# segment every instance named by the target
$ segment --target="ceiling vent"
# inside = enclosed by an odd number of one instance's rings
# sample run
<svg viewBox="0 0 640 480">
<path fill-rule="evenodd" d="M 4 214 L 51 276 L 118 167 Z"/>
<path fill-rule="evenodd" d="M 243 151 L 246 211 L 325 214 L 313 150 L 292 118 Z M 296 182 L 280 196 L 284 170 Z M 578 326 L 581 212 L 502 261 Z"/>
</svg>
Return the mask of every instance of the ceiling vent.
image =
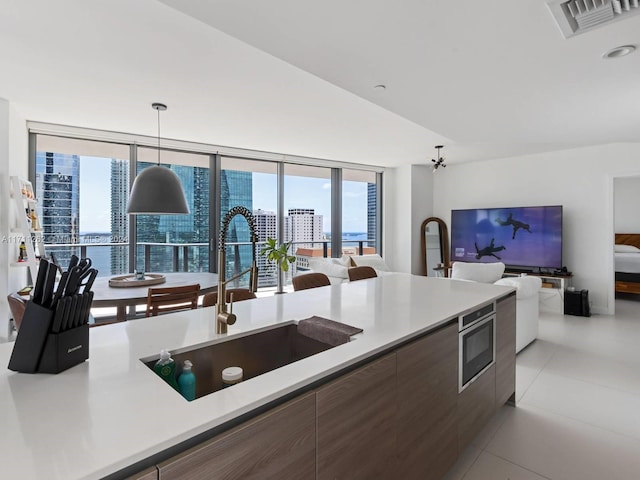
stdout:
<svg viewBox="0 0 640 480">
<path fill-rule="evenodd" d="M 640 12 L 639 3 L 640 0 L 551 0 L 547 4 L 565 38 L 571 37 L 585 32 L 617 20 L 628 18 Z"/>
</svg>

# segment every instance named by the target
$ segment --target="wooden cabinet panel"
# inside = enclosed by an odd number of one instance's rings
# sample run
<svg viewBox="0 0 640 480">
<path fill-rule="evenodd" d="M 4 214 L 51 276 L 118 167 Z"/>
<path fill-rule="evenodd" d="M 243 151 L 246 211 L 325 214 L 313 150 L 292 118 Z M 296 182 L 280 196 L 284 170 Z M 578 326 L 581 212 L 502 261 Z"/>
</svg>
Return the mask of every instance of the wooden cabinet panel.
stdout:
<svg viewBox="0 0 640 480">
<path fill-rule="evenodd" d="M 249 421 L 211 440 L 189 450 L 159 465 L 160 476 L 162 480 L 182 479 L 186 480 L 235 479 L 315 479 L 315 393 L 308 393 Z"/>
<path fill-rule="evenodd" d="M 395 353 L 377 360 L 318 389 L 316 398 L 317 406 L 317 479 L 348 480 L 383 478 L 395 478 L 396 466 L 396 357 Z"/>
<path fill-rule="evenodd" d="M 458 440 L 459 450 L 461 453 L 478 434 L 495 413 L 495 364 L 472 383 L 463 391 L 458 395 Z"/>
<path fill-rule="evenodd" d="M 128 480 L 158 480 L 158 471 L 155 466 L 147 469 L 131 476 L 126 479 Z"/>
<path fill-rule="evenodd" d="M 511 399 L 515 402 L 515 363 L 516 329 L 516 296 L 514 294 L 497 302 L 496 317 L 496 408 L 498 408 Z"/>
<path fill-rule="evenodd" d="M 397 350 L 397 368 L 398 384 L 397 391 L 398 413 L 397 447 L 398 451 L 398 472 L 396 478 L 425 480 L 442 478 L 454 463 L 458 454 L 458 433 L 456 423 L 458 351 L 458 325 L 453 324 Z"/>
</svg>

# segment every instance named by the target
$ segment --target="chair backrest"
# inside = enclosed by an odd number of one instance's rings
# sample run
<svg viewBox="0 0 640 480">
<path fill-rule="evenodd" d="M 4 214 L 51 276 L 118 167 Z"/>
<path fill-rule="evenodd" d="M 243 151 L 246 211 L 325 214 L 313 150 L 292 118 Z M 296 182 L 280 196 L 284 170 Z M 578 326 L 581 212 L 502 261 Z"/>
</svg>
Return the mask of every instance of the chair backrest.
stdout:
<svg viewBox="0 0 640 480">
<path fill-rule="evenodd" d="M 377 277 L 376 271 L 373 267 L 367 266 L 359 266 L 350 268 L 349 267 L 348 273 L 350 281 L 354 281 Z"/>
<path fill-rule="evenodd" d="M 294 291 L 298 291 L 308 289 L 330 285 L 330 281 L 327 275 L 323 273 L 315 272 L 292 277 L 292 283 Z"/>
<path fill-rule="evenodd" d="M 7 299 L 12 318 L 13 318 L 16 330 L 19 330 L 26 307 L 26 300 L 24 299 L 16 293 L 12 293 L 7 296 Z"/>
<path fill-rule="evenodd" d="M 175 287 L 167 287 L 149 288 L 147 300 L 146 317 L 153 316 L 163 313 L 186 309 L 196 309 L 197 307 L 200 288 L 199 284 L 188 285 Z"/>
<path fill-rule="evenodd" d="M 225 294 L 227 303 L 231 301 L 231 294 L 233 293 L 233 302 L 248 300 L 257 298 L 254 292 L 248 289 L 242 288 L 234 288 L 232 289 L 227 289 Z M 208 307 L 217 304 L 218 296 L 218 292 L 217 291 L 208 293 L 203 296 L 203 307 Z"/>
</svg>

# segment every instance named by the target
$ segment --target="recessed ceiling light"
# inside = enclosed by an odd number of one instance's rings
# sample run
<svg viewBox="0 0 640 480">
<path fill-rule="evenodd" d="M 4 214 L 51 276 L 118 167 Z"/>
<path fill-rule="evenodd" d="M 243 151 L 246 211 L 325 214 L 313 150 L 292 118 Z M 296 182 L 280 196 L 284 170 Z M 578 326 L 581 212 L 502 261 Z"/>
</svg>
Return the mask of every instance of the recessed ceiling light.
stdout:
<svg viewBox="0 0 640 480">
<path fill-rule="evenodd" d="M 377 84 L 379 85 L 375 85 L 374 88 L 375 89 L 379 91 L 387 90 L 386 89 L 386 85 L 382 84 Z"/>
<path fill-rule="evenodd" d="M 606 52 L 602 57 L 606 59 L 611 59 L 623 57 L 632 53 L 636 50 L 636 46 L 631 45 L 622 46 L 616 47 Z"/>
</svg>

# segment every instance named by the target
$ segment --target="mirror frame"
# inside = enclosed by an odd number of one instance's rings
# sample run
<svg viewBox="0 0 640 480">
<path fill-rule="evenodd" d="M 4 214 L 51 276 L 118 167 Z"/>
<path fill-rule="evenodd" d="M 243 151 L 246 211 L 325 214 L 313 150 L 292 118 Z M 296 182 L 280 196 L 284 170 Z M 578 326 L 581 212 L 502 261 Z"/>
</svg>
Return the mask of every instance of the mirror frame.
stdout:
<svg viewBox="0 0 640 480">
<path fill-rule="evenodd" d="M 441 260 L 444 265 L 444 277 L 448 277 L 448 271 L 450 260 L 448 230 L 445 222 L 441 218 L 435 217 L 430 217 L 422 222 L 420 230 L 421 240 L 422 270 L 422 275 L 427 277 L 427 263 L 426 239 L 425 235 L 426 231 L 426 227 L 428 223 L 434 221 L 438 223 L 440 236 Z"/>
</svg>

